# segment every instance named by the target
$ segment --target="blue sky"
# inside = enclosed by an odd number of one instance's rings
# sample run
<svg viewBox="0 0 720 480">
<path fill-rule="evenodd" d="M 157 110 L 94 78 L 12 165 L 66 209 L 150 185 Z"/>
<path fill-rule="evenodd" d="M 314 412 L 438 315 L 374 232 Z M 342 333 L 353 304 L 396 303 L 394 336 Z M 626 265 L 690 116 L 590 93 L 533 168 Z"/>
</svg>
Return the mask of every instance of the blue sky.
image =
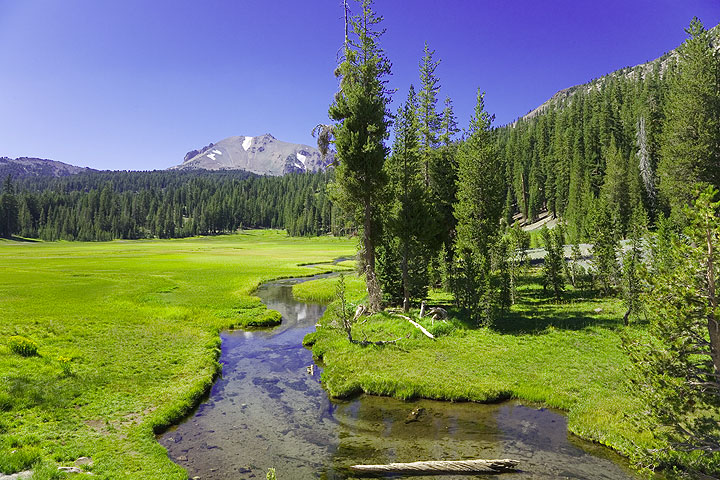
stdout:
<svg viewBox="0 0 720 480">
<path fill-rule="evenodd" d="M 284 141 L 313 144 L 310 128 L 327 120 L 327 108 L 338 85 L 332 74 L 343 35 L 341 0 L 0 0 L 0 156 L 35 156 L 101 169 L 128 170 L 162 169 L 179 163 L 188 151 L 232 135 L 271 134 Z M 686 36 L 684 29 L 695 14 L 710 28 L 720 22 L 720 0 L 549 0 L 545 1 L 461 0 L 376 0 L 375 8 L 385 18 L 382 44 L 394 67 L 389 86 L 398 89 L 394 101 L 403 101 L 410 83 L 418 83 L 417 67 L 426 40 L 442 62 L 437 71 L 442 85 L 441 97 L 451 96 L 462 128 L 467 125 L 478 87 L 487 92 L 486 108 L 496 115 L 496 125 L 506 124 L 546 100 L 559 89 L 585 82 L 619 68 L 651 60 L 678 46 Z"/>
</svg>

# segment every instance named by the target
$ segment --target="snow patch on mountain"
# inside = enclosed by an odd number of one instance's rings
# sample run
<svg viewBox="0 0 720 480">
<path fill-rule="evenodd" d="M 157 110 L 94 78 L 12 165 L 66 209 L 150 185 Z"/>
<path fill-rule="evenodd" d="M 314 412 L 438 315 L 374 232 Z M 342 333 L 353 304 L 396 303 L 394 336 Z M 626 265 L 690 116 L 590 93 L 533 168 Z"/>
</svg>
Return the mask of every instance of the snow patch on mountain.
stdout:
<svg viewBox="0 0 720 480">
<path fill-rule="evenodd" d="M 248 150 L 252 142 L 253 138 L 254 137 L 245 137 L 242 143 L 242 148 L 246 151 Z"/>
</svg>

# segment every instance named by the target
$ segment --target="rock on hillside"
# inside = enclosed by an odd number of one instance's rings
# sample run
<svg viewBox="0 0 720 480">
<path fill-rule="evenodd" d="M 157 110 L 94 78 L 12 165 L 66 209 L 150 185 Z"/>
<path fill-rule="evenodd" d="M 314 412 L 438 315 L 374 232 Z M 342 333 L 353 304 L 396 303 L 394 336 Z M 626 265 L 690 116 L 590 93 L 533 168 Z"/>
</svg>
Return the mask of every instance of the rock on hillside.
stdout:
<svg viewBox="0 0 720 480">
<path fill-rule="evenodd" d="M 79 167 L 56 161 L 44 159 L 24 157 L 13 159 L 6 157 L 0 157 L 0 178 L 4 178 L 11 174 L 13 178 L 36 177 L 44 176 L 49 177 L 58 177 L 74 175 L 79 173 L 95 171 L 92 169 L 84 167 Z"/>
<path fill-rule="evenodd" d="M 313 172 L 326 169 L 333 159 L 330 153 L 324 160 L 318 149 L 307 145 L 289 143 L 278 140 L 268 133 L 257 137 L 243 136 L 232 136 L 197 150 L 189 151 L 182 164 L 170 169 L 243 170 L 262 175 L 280 176 L 289 173 Z"/>
</svg>

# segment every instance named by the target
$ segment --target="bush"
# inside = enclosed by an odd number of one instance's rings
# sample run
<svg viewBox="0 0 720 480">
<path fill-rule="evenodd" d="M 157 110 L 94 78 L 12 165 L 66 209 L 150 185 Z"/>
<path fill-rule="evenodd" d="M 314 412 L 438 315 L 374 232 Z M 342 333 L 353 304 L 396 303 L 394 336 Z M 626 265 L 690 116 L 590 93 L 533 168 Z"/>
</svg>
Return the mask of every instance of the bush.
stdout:
<svg viewBox="0 0 720 480">
<path fill-rule="evenodd" d="M 27 338 L 20 336 L 12 336 L 9 340 L 8 344 L 11 351 L 15 353 L 24 357 L 29 357 L 38 355 L 38 346 L 36 342 Z"/>
</svg>

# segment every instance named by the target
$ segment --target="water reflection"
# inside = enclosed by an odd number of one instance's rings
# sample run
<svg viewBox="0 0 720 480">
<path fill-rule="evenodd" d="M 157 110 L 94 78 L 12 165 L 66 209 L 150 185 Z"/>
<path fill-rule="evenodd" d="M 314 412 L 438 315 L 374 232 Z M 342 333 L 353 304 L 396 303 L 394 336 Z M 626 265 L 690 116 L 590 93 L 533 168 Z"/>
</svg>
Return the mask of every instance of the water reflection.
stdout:
<svg viewBox="0 0 720 480">
<path fill-rule="evenodd" d="M 159 438 L 173 460 L 188 470 L 189 476 L 215 480 L 264 479 L 268 467 L 276 467 L 279 480 L 329 479 L 354 478 L 347 468 L 351 464 L 402 462 L 435 459 L 512 458 L 521 461 L 522 473 L 503 474 L 503 478 L 520 479 L 570 478 L 583 479 L 635 479 L 620 458 L 608 451 L 568 436 L 565 416 L 555 412 L 509 403 L 486 405 L 429 401 L 405 402 L 390 398 L 365 396 L 349 401 L 330 401 L 319 382 L 320 368 L 309 374 L 306 367 L 312 363 L 311 353 L 301 346 L 303 336 L 311 331 L 324 310 L 324 306 L 297 302 L 292 298 L 291 285 L 298 280 L 285 280 L 263 286 L 257 293 L 269 307 L 281 311 L 283 324 L 275 329 L 222 333 L 223 377 L 216 382 L 207 401 L 199 407 L 195 415 Z M 494 478 L 498 476 L 445 476 L 416 478 Z"/>
</svg>

